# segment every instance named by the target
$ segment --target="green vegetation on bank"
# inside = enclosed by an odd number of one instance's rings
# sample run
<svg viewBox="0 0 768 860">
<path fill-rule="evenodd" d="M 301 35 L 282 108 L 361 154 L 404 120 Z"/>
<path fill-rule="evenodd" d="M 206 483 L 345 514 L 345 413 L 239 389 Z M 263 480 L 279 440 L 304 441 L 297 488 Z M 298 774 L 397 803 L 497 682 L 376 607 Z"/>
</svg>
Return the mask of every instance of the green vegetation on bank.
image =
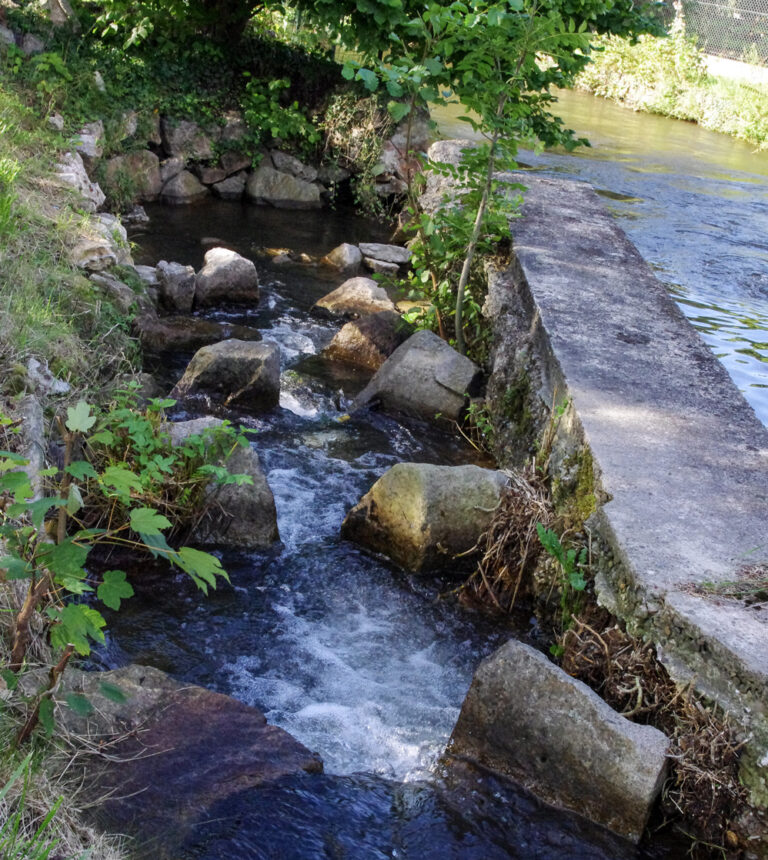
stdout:
<svg viewBox="0 0 768 860">
<path fill-rule="evenodd" d="M 33 110 L 22 102 L 19 95 L 8 86 L 0 86 L 0 377 L 4 394 L 13 394 L 25 388 L 25 365 L 32 356 L 47 363 L 54 375 L 73 382 L 79 387 L 99 387 L 106 378 L 134 367 L 137 349 L 128 332 L 128 321 L 101 291 L 70 263 L 67 255 L 88 230 L 88 218 L 73 208 L 73 193 L 52 182 L 51 167 L 64 148 L 64 140 Z"/>
<path fill-rule="evenodd" d="M 616 36 L 604 37 L 600 43 L 602 50 L 594 53 L 592 63 L 577 77 L 576 86 L 600 96 L 618 101 L 630 108 L 696 122 L 705 128 L 734 136 L 763 149 L 768 148 L 768 85 L 728 79 L 708 74 L 703 56 L 693 41 L 686 37 L 680 26 L 673 26 L 669 37 L 641 36 L 636 44 Z"/>
</svg>

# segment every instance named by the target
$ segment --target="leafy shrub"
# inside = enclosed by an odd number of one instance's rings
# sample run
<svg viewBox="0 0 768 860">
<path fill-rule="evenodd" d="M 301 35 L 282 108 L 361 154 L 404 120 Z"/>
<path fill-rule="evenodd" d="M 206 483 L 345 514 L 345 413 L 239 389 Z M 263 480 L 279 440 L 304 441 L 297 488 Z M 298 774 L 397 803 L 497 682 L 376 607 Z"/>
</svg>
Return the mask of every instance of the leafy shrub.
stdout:
<svg viewBox="0 0 768 860">
<path fill-rule="evenodd" d="M 187 546 L 172 548 L 167 539 L 175 529 L 166 514 L 183 511 L 187 517 L 200 512 L 206 488 L 212 480 L 222 483 L 251 481 L 248 476 L 234 475 L 212 462 L 248 440 L 227 425 L 190 437 L 175 449 L 162 425 L 162 409 L 173 401 L 152 401 L 144 414 L 137 414 L 128 406 L 136 400 L 131 390 L 113 410 L 95 411 L 82 400 L 67 410 L 67 419 L 59 422 L 65 445 L 62 466 L 40 473 L 55 481 L 54 494 L 35 499 L 23 458 L 12 450 L 0 451 L 0 538 L 5 548 L 0 563 L 0 583 L 26 582 L 26 596 L 16 616 L 8 670 L 1 672 L 8 688 L 15 685 L 15 674 L 22 670 L 37 627 L 44 623 L 58 659 L 50 671 L 48 685 L 40 691 L 16 742 L 22 743 L 41 721 L 49 735 L 53 728 L 53 691 L 72 654 L 89 655 L 93 644 L 103 643 L 105 622 L 97 603 L 116 610 L 134 591 L 122 570 L 107 570 L 96 579 L 85 565 L 94 546 L 114 546 L 146 551 L 185 572 L 204 593 L 228 576 L 216 556 Z M 6 417 L 0 423 L 13 432 L 18 427 Z M 83 703 L 72 699 L 69 706 L 82 709 Z M 83 450 L 86 458 L 75 458 Z"/>
</svg>

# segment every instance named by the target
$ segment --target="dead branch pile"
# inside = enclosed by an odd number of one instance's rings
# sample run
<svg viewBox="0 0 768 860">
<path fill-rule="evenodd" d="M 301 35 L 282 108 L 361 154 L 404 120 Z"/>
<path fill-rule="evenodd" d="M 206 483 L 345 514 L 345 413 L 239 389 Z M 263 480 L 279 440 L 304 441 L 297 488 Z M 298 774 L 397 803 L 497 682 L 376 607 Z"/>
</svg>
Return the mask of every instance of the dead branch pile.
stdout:
<svg viewBox="0 0 768 860">
<path fill-rule="evenodd" d="M 574 622 L 562 637 L 564 670 L 590 686 L 615 709 L 632 720 L 654 726 L 665 732 L 671 740 L 669 775 L 663 793 L 663 812 L 696 839 L 731 850 L 739 843 L 731 827 L 746 803 L 746 791 L 739 782 L 738 771 L 741 747 L 727 721 L 721 719 L 687 688 L 678 688 L 658 659 L 654 646 L 623 632 L 604 610 L 595 607 Z"/>
<path fill-rule="evenodd" d="M 533 573 L 542 550 L 536 529 L 537 521 L 549 526 L 554 516 L 548 494 L 542 479 L 529 471 L 524 473 L 508 472 L 509 481 L 487 531 L 482 535 L 478 543 L 481 558 L 477 568 L 464 586 L 480 603 L 490 604 L 504 613 L 511 611 L 517 598 L 528 592 L 532 583 Z"/>
</svg>

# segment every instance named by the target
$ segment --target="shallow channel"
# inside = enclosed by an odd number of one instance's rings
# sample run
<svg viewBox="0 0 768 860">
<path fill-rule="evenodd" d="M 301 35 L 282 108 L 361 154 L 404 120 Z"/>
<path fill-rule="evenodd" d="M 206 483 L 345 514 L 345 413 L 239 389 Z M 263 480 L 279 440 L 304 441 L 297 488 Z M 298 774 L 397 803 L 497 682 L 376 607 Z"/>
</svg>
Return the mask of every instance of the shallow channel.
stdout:
<svg viewBox="0 0 768 860">
<path fill-rule="evenodd" d="M 360 375 L 323 360 L 319 354 L 337 326 L 308 315 L 311 304 L 343 279 L 323 269 L 297 265 L 275 267 L 257 252 L 261 247 L 286 247 L 313 255 L 326 252 L 341 241 L 387 239 L 387 227 L 334 213 L 281 212 L 221 201 L 186 209 L 149 208 L 151 229 L 138 237 L 137 262 L 156 264 L 160 258 L 201 266 L 204 246 L 214 237 L 256 261 L 263 289 L 259 307 L 233 313 L 221 308 L 206 315 L 254 325 L 281 347 L 281 407 L 261 417 L 230 416 L 259 431 L 254 442 L 276 499 L 281 542 L 266 553 L 222 554 L 233 583 L 204 600 L 184 578 L 148 578 L 122 612 L 110 620 L 110 639 L 101 659 L 109 667 L 132 661 L 158 666 L 183 680 L 211 687 L 255 706 L 324 758 L 325 775 L 289 779 L 245 792 L 212 809 L 180 851 L 183 858 L 462 858 L 639 858 L 676 856 L 660 846 L 639 850 L 572 815 L 550 809 L 519 789 L 459 765 L 445 772 L 438 765 L 477 663 L 511 635 L 535 640 L 536 630 L 525 616 L 503 628 L 441 596 L 446 583 L 410 577 L 338 538 L 339 527 L 346 512 L 386 469 L 398 461 L 457 463 L 476 461 L 476 453 L 447 427 L 440 431 L 369 412 L 341 422 L 348 400 L 365 381 Z M 180 374 L 189 356 L 166 356 L 156 367 L 170 385 Z"/>
</svg>

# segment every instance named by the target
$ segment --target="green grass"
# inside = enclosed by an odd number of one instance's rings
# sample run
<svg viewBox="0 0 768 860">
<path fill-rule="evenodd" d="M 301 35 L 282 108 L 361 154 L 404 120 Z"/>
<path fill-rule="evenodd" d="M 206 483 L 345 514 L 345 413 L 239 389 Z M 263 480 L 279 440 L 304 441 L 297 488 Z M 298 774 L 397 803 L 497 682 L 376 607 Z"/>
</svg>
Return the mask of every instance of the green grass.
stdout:
<svg viewBox="0 0 768 860">
<path fill-rule="evenodd" d="M 0 71 L 0 390 L 7 394 L 17 393 L 14 388 L 24 384 L 21 369 L 32 356 L 47 362 L 54 373 L 71 382 L 76 389 L 99 387 L 118 372 L 130 369 L 136 354 L 135 344 L 128 335 L 129 321 L 69 262 L 68 253 L 88 227 L 87 218 L 74 210 L 72 193 L 56 184 L 51 172 L 57 154 L 65 143 L 24 101 L 5 73 Z"/>
<path fill-rule="evenodd" d="M 664 38 L 645 36 L 635 45 L 613 36 L 600 42 L 603 50 L 595 53 L 594 60 L 577 79 L 577 87 L 620 102 L 630 108 L 695 122 L 708 129 L 737 137 L 761 149 L 768 148 L 768 85 L 755 84 L 708 75 L 701 52 L 679 30 Z"/>
</svg>

